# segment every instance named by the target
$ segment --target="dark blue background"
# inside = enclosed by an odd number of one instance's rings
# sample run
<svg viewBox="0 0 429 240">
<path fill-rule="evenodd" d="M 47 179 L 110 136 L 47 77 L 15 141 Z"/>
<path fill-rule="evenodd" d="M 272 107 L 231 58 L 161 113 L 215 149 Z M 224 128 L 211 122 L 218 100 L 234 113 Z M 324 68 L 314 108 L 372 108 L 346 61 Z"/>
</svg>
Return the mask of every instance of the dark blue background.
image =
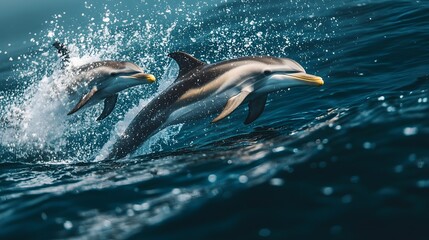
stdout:
<svg viewBox="0 0 429 240">
<path fill-rule="evenodd" d="M 429 212 L 429 134 L 428 71 L 429 7 L 428 1 L 292 1 L 225 1 L 166 3 L 162 1 L 88 2 L 88 9 L 82 1 L 64 2 L 43 0 L 30 2 L 15 1 L 0 4 L 0 31 L 4 33 L 0 39 L 0 113 L 2 117 L 0 141 L 0 238 L 48 238 L 189 239 L 381 239 L 427 239 L 427 227 Z M 210 124 L 209 118 L 181 127 L 180 131 L 168 130 L 142 147 L 139 156 L 115 161 L 93 161 L 101 148 L 115 132 L 114 128 L 124 115 L 133 116 L 129 109 L 155 94 L 172 79 L 162 75 L 168 70 L 178 70 L 174 64 L 169 66 L 168 51 L 187 51 L 209 63 L 246 55 L 269 55 L 296 59 L 308 72 L 324 77 L 325 85 L 319 88 L 303 87 L 270 95 L 264 114 L 253 124 L 246 126 L 242 123 L 247 113 L 245 106 L 218 124 Z M 158 83 L 152 86 L 130 90 L 120 98 L 120 107 L 101 125 L 94 120 L 99 108 L 73 118 L 74 125 L 66 128 L 59 138 L 49 139 L 44 149 L 36 148 L 23 131 L 11 137 L 5 134 L 11 124 L 3 119 L 14 105 L 23 108 L 31 102 L 40 86 L 39 82 L 59 70 L 57 56 L 50 45 L 55 40 L 60 40 L 76 47 L 79 57 L 97 56 L 102 59 L 132 60 L 136 62 L 158 77 Z M 60 19 L 55 20 L 54 14 L 63 14 Z M 108 24 L 102 21 L 110 13 Z M 60 126 L 71 123 L 57 121 Z M 48 37 L 50 30 L 56 35 Z"/>
</svg>

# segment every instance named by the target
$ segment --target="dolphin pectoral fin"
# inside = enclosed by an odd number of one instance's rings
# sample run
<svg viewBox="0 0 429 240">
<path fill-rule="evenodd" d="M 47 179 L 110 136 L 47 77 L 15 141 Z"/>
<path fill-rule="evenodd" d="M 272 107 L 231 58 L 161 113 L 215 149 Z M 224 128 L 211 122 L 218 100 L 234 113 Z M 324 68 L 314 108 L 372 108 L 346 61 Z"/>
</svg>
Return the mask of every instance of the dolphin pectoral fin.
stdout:
<svg viewBox="0 0 429 240">
<path fill-rule="evenodd" d="M 80 109 L 85 105 L 87 104 L 89 100 L 93 97 L 98 90 L 97 87 L 93 87 L 90 92 L 83 96 L 81 99 L 76 105 L 67 115 L 70 115 L 74 113 Z"/>
<path fill-rule="evenodd" d="M 267 99 L 267 94 L 265 94 L 263 95 L 258 97 L 250 101 L 249 101 L 248 105 L 249 109 L 248 115 L 245 121 L 244 120 L 244 124 L 249 124 L 256 120 L 262 113 L 264 110 Z"/>
<path fill-rule="evenodd" d="M 223 110 L 216 118 L 212 120 L 212 123 L 214 123 L 224 118 L 233 112 L 244 100 L 250 93 L 249 91 L 242 91 L 237 95 L 230 98 L 227 102 Z"/>
<path fill-rule="evenodd" d="M 118 94 L 114 94 L 114 95 L 107 97 L 104 101 L 104 106 L 103 110 L 101 114 L 101 115 L 95 120 L 100 121 L 107 117 L 113 110 L 116 104 L 118 98 Z"/>
<path fill-rule="evenodd" d="M 199 66 L 205 65 L 205 63 L 187 53 L 183 52 L 175 52 L 168 54 L 168 56 L 175 60 L 179 66 L 179 73 L 177 78 L 176 81 L 179 79 L 184 75 L 193 69 Z"/>
</svg>

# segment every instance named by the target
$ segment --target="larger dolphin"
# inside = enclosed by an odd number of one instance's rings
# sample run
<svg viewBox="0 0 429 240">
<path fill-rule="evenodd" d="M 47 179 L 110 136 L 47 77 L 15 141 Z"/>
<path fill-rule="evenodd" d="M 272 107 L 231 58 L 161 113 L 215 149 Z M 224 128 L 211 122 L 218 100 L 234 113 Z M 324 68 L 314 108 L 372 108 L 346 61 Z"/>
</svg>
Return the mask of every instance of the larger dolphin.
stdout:
<svg viewBox="0 0 429 240">
<path fill-rule="evenodd" d="M 248 124 L 256 120 L 264 110 L 268 94 L 279 90 L 298 85 L 314 85 L 319 86 L 325 84 L 321 77 L 307 74 L 302 66 L 291 59 L 261 56 L 244 57 L 220 62 L 213 64 L 207 64 L 184 52 L 175 52 L 168 55 L 178 63 L 180 70 L 177 78 L 174 83 L 145 106 L 132 121 L 124 132 L 111 147 L 108 155 L 104 158 L 111 159 L 121 158 L 134 151 L 145 141 L 160 130 L 170 125 L 186 122 L 201 118 L 205 118 L 213 114 L 218 115 L 210 122 L 214 123 L 226 117 L 241 105 L 248 102 L 249 112 L 244 124 Z"/>
</svg>

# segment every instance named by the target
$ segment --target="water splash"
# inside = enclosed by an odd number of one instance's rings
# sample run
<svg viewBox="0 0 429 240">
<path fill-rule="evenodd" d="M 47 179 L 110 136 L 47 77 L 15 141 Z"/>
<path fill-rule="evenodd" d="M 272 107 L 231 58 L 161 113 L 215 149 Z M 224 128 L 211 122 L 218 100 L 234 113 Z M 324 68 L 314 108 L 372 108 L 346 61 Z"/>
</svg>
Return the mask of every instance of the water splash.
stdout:
<svg viewBox="0 0 429 240">
<path fill-rule="evenodd" d="M 26 89 L 22 95 L 14 97 L 4 117 L 6 125 L 2 127 L 1 140 L 1 144 L 18 152 L 17 157 L 24 158 L 45 153 L 51 155 L 56 159 L 68 156 L 58 153 L 64 153 L 67 148 L 71 145 L 75 145 L 69 138 L 83 132 L 91 132 L 92 126 L 95 124 L 93 120 L 97 111 L 87 111 L 75 116 L 67 116 L 67 112 L 71 109 L 71 102 L 66 88 L 70 85 L 70 77 L 61 70 L 55 70 L 52 75 L 43 77 L 39 82 L 35 82 Z M 71 58 L 71 65 L 74 66 L 94 61 L 94 58 Z M 77 154 L 82 157 L 81 153 Z"/>
<path fill-rule="evenodd" d="M 23 54 L 14 67 L 14 74 L 20 79 L 24 79 L 26 83 L 13 93 L 1 98 L 3 116 L 2 117 L 0 139 L 2 148 L 13 153 L 19 158 L 31 158 L 56 160 L 69 159 L 81 160 L 93 158 L 108 137 L 112 127 L 109 120 L 100 124 L 95 121 L 95 116 L 101 111 L 100 106 L 96 106 L 71 116 L 65 115 L 70 109 L 70 104 L 65 93 L 66 87 L 70 81 L 60 68 L 60 61 L 51 45 L 54 40 L 59 40 L 67 45 L 71 52 L 70 64 L 73 68 L 90 62 L 109 59 L 134 61 L 149 72 L 157 73 L 156 68 L 152 72 L 149 66 L 157 61 L 152 54 L 157 53 L 165 56 L 169 53 L 171 33 L 175 28 L 176 22 L 160 25 L 156 24 L 156 19 L 146 19 L 143 15 L 130 20 L 125 12 L 115 14 L 105 7 L 102 20 L 100 24 L 92 17 L 87 17 L 83 13 L 81 21 L 86 18 L 86 24 L 68 30 L 63 26 L 67 24 L 60 16 L 55 15 L 46 30 L 29 40 L 38 48 L 36 52 Z M 122 92 L 116 112 L 125 112 L 128 104 L 119 104 L 124 101 L 133 105 L 140 99 L 139 107 L 148 102 L 144 99 L 151 93 L 141 88 L 136 88 Z M 129 122 L 137 108 L 133 108 L 124 119 Z M 141 49 L 152 46 L 150 55 Z M 160 89 L 165 88 L 166 84 L 161 81 Z M 123 20 L 120 15 L 126 15 Z M 138 94 L 139 98 L 133 97 Z"/>
</svg>

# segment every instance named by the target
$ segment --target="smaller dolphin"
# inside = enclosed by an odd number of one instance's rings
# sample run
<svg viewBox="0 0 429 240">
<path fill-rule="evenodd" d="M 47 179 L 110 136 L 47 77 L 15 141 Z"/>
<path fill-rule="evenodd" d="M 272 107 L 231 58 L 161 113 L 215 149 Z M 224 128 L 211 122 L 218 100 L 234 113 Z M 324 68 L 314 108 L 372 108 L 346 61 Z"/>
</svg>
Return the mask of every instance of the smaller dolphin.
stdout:
<svg viewBox="0 0 429 240">
<path fill-rule="evenodd" d="M 103 100 L 104 100 L 104 108 L 101 114 L 97 119 L 97 122 L 107 117 L 113 110 L 117 101 L 119 92 L 128 88 L 138 85 L 152 83 L 156 80 L 154 76 L 146 73 L 138 66 L 132 62 L 118 61 L 97 61 L 75 68 L 69 69 L 71 80 L 66 83 L 68 93 L 72 101 L 80 97 L 80 99 L 74 107 L 67 115 L 71 115 L 81 109 L 92 106 Z M 69 51 L 62 43 L 56 42 L 52 45 L 58 50 L 64 65 L 67 65 L 69 61 Z"/>
<path fill-rule="evenodd" d="M 268 94 L 293 86 L 304 85 L 312 85 L 319 86 L 325 84 L 321 77 L 308 74 L 300 64 L 290 59 L 265 56 L 258 56 L 244 57 L 211 64 L 207 64 L 184 52 L 175 52 L 168 55 L 179 64 L 179 75 L 174 83 L 145 106 L 131 122 L 125 131 L 115 142 L 106 158 L 111 159 L 121 158 L 134 151 L 150 137 L 160 130 L 170 125 L 187 122 L 217 114 L 212 123 L 218 122 L 228 116 L 241 105 L 248 102 L 249 112 L 244 123 L 249 124 L 256 120 L 264 110 Z"/>
</svg>

